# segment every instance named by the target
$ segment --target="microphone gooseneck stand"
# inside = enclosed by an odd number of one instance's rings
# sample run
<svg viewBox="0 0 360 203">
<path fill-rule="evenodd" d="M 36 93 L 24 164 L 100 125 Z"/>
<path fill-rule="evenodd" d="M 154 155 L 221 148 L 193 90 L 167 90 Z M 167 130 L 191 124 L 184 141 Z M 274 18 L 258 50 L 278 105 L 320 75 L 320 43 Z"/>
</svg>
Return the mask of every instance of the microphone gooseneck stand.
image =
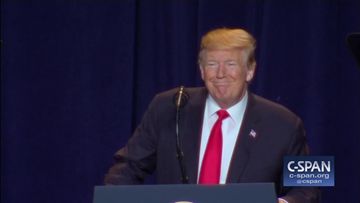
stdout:
<svg viewBox="0 0 360 203">
<path fill-rule="evenodd" d="M 180 119 L 180 109 L 185 106 L 186 102 L 187 104 L 188 96 L 184 90 L 184 86 L 181 86 L 179 90 L 176 94 L 175 96 L 176 112 L 176 148 L 177 158 L 179 162 L 181 173 L 181 180 L 183 184 L 188 184 L 189 182 L 189 178 L 187 175 L 183 159 L 184 159 L 184 154 L 182 150 L 182 147 L 180 137 L 179 123 Z"/>
</svg>

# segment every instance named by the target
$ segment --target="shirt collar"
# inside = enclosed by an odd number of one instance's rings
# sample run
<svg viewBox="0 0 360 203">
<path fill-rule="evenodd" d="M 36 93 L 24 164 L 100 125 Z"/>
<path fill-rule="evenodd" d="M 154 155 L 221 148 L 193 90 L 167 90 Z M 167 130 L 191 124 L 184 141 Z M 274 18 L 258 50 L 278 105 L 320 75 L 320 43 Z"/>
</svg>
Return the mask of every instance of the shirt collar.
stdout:
<svg viewBox="0 0 360 203">
<path fill-rule="evenodd" d="M 248 93 L 246 90 L 245 94 L 241 100 L 234 105 L 227 109 L 226 110 L 229 114 L 231 119 L 237 123 L 239 123 L 242 117 L 242 115 L 245 110 L 248 99 Z M 206 101 L 206 105 L 208 108 L 207 114 L 208 118 L 209 118 L 216 114 L 217 111 L 221 109 L 219 105 L 216 102 L 213 97 L 209 94 Z"/>
</svg>

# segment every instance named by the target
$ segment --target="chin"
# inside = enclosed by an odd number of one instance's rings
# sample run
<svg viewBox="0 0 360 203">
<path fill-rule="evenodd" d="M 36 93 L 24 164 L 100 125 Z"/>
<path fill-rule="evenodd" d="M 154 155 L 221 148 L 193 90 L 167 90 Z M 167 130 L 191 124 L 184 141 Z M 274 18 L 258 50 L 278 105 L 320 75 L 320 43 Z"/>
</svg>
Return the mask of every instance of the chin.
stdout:
<svg viewBox="0 0 360 203">
<path fill-rule="evenodd" d="M 222 107 L 224 106 L 228 106 L 228 105 L 232 103 L 228 101 L 232 101 L 226 98 L 222 97 L 221 96 L 221 100 L 218 96 L 215 101 Z"/>
</svg>

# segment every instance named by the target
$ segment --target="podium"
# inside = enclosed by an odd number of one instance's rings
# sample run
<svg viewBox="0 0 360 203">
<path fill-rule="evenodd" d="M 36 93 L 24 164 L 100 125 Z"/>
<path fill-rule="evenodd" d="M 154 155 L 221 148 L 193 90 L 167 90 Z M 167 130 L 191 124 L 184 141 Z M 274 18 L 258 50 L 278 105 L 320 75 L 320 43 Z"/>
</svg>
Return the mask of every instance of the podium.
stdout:
<svg viewBox="0 0 360 203">
<path fill-rule="evenodd" d="M 234 203 L 276 203 L 277 200 L 273 183 L 241 183 L 237 184 L 213 185 L 180 184 L 182 185 L 139 185 L 103 186 L 95 186 L 93 203 Z"/>
</svg>

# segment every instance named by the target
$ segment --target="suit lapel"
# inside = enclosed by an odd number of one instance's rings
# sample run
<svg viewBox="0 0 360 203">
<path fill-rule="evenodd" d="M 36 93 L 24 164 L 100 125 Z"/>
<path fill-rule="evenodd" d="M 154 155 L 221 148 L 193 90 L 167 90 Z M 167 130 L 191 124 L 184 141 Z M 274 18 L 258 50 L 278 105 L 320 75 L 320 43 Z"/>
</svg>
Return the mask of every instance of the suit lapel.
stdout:
<svg viewBox="0 0 360 203">
<path fill-rule="evenodd" d="M 206 98 L 207 96 L 207 92 L 205 88 L 199 89 L 188 89 L 190 97 L 189 102 L 184 108 L 181 121 L 182 119 L 181 126 L 182 132 L 180 132 L 182 137 L 182 143 L 184 155 L 184 161 L 186 170 L 189 177 L 189 183 L 197 183 L 198 162 L 199 156 L 200 141 L 203 119 Z"/>
<path fill-rule="evenodd" d="M 241 181 L 241 177 L 249 160 L 251 149 L 255 143 L 258 137 L 257 132 L 256 125 L 259 120 L 256 113 L 255 106 L 256 104 L 254 96 L 249 92 L 248 103 L 246 109 L 237 140 L 233 153 L 232 158 L 229 169 L 226 183 L 236 183 Z"/>
</svg>

